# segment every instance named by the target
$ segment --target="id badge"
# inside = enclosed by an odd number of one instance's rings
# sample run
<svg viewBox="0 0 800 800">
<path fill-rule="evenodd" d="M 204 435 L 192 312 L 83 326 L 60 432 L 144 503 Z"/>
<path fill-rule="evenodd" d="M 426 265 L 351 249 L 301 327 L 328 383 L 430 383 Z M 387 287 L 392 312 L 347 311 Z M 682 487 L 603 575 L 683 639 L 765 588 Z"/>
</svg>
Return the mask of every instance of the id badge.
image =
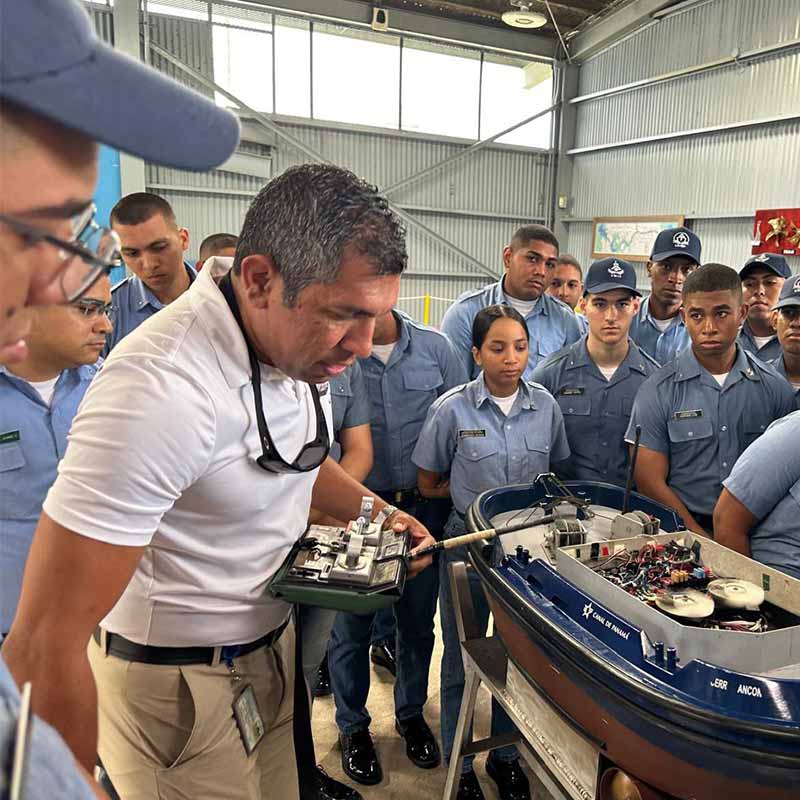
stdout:
<svg viewBox="0 0 800 800">
<path fill-rule="evenodd" d="M 247 684 L 238 695 L 232 705 L 235 718 L 244 747 L 248 756 L 252 754 L 265 734 L 263 719 L 260 713 L 252 684 Z"/>
</svg>

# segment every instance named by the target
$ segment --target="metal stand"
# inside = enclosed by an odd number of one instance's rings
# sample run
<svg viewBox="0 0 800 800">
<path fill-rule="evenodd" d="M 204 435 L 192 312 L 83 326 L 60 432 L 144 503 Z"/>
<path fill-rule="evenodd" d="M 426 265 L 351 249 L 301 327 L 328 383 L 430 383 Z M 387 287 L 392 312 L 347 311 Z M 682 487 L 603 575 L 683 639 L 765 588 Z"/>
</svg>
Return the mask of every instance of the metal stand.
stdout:
<svg viewBox="0 0 800 800">
<path fill-rule="evenodd" d="M 571 793 L 566 793 L 533 749 L 533 742 L 526 738 L 527 728 L 506 688 L 508 656 L 503 644 L 497 636 L 481 636 L 476 627 L 468 577 L 469 566 L 461 561 L 448 566 L 453 601 L 464 663 L 465 685 L 444 792 L 442 800 L 455 800 L 464 757 L 468 755 L 484 752 L 510 744 L 517 744 L 520 754 L 554 800 L 571 800 Z M 518 732 L 474 741 L 471 733 L 478 688 L 484 684 L 516 725 Z"/>
</svg>

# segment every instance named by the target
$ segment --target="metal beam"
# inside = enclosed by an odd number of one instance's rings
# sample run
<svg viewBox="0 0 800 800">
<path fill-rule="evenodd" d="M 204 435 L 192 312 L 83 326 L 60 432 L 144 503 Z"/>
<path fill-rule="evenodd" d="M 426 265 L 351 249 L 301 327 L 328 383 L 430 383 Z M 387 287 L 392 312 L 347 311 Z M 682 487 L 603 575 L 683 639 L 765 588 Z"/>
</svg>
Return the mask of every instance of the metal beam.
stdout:
<svg viewBox="0 0 800 800">
<path fill-rule="evenodd" d="M 623 36 L 646 22 L 650 21 L 653 14 L 670 5 L 673 0 L 635 0 L 619 9 L 589 25 L 572 39 L 569 45 L 570 52 L 573 59 L 583 61 L 600 50 L 609 43 Z"/>
<path fill-rule="evenodd" d="M 389 32 L 420 36 L 424 38 L 443 40 L 458 44 L 484 47 L 524 55 L 553 60 L 556 53 L 555 40 L 551 37 L 526 31 L 507 29 L 458 20 L 428 13 L 384 7 L 388 16 Z M 266 0 L 250 0 L 277 12 L 293 12 L 332 21 L 369 27 L 372 19 L 372 10 L 376 3 L 359 0 L 281 0 L 271 3 Z"/>
<path fill-rule="evenodd" d="M 150 49 L 203 85 L 217 92 L 246 112 L 251 117 L 279 137 L 301 152 L 313 162 L 328 164 L 333 163 L 296 137 L 290 134 L 274 123 L 264 114 L 255 110 L 226 89 L 187 65 L 180 59 L 158 45 L 151 42 Z M 390 202 L 390 204 L 396 215 L 408 225 L 416 228 L 441 245 L 455 254 L 480 271 L 494 278 L 497 276 L 487 267 L 453 243 Z"/>
<path fill-rule="evenodd" d="M 579 67 L 574 64 L 561 68 L 561 92 L 562 107 L 559 131 L 559 139 L 557 143 L 558 153 L 556 172 L 553 232 L 563 247 L 567 243 L 568 231 L 564 223 L 571 204 L 574 160 L 567 155 L 570 149 L 574 146 L 577 126 L 577 108 L 568 102 L 577 93 L 579 80 Z M 559 195 L 568 197 L 567 209 L 559 209 L 557 202 Z"/>
</svg>

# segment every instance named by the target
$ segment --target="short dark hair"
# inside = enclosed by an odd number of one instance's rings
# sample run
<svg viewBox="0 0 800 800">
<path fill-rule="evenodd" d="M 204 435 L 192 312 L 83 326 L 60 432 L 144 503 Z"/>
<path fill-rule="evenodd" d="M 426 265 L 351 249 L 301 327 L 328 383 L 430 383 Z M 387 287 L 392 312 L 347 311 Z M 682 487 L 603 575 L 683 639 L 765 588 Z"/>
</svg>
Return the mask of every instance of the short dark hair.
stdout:
<svg viewBox="0 0 800 800">
<path fill-rule="evenodd" d="M 737 272 L 730 267 L 719 263 L 710 262 L 699 267 L 690 273 L 685 280 L 682 291 L 682 296 L 684 300 L 691 294 L 721 291 L 731 291 L 738 299 L 742 297 L 741 281 Z"/>
<path fill-rule="evenodd" d="M 518 249 L 524 247 L 531 241 L 535 240 L 545 242 L 555 247 L 558 252 L 560 243 L 550 229 L 542 225 L 536 224 L 529 224 L 521 227 L 517 230 L 512 238 L 510 245 L 513 249 Z"/>
<path fill-rule="evenodd" d="M 569 254 L 560 254 L 556 261 L 556 266 L 567 265 L 576 269 L 582 281 L 583 279 L 583 271 L 581 265 L 575 257 Z"/>
<path fill-rule="evenodd" d="M 115 223 L 123 225 L 139 225 L 157 214 L 161 214 L 164 219 L 173 226 L 177 227 L 175 214 L 170 204 L 163 198 L 155 194 L 147 192 L 137 192 L 122 197 L 115 205 L 110 214 L 112 228 Z"/>
<path fill-rule="evenodd" d="M 290 168 L 269 182 L 258 194 L 248 210 L 239 239 L 233 269 L 240 273 L 242 261 L 249 255 L 270 255 L 284 282 L 284 300 L 289 307 L 294 305 L 300 292 L 308 286 L 317 283 L 333 283 L 338 277 L 344 252 L 349 247 L 372 261 L 378 275 L 399 274 L 405 269 L 407 262 L 404 228 L 376 187 L 360 179 L 348 170 L 330 165 L 306 164 Z"/>
<path fill-rule="evenodd" d="M 493 323 L 500 318 L 508 318 L 517 321 L 522 327 L 525 332 L 526 339 L 530 342 L 530 335 L 526 322 L 519 312 L 511 306 L 503 304 L 494 304 L 482 308 L 475 316 L 472 326 L 472 346 L 478 349 L 481 348 Z"/>
<path fill-rule="evenodd" d="M 199 250 L 199 260 L 204 261 L 209 258 L 219 254 L 222 250 L 236 247 L 238 242 L 238 236 L 227 233 L 216 233 L 208 236 L 202 241 Z"/>
</svg>

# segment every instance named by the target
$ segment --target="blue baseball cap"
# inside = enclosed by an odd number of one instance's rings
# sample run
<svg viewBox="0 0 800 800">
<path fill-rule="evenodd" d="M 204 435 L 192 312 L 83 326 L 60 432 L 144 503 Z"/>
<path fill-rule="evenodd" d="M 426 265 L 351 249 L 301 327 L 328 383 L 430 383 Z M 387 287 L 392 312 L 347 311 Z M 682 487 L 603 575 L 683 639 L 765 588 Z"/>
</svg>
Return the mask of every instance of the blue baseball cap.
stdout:
<svg viewBox="0 0 800 800">
<path fill-rule="evenodd" d="M 82 133 L 91 138 L 155 163 L 192 170 L 207 170 L 226 161 L 238 145 L 240 127 L 237 118 L 198 93 L 99 41 L 87 12 L 74 0 L 0 0 L 0 97 Z"/>
<path fill-rule="evenodd" d="M 778 301 L 772 310 L 776 310 L 788 306 L 800 306 L 800 274 L 793 276 L 789 276 L 782 288 Z"/>
<path fill-rule="evenodd" d="M 651 262 L 661 262 L 673 256 L 685 256 L 699 264 L 701 259 L 701 243 L 699 237 L 692 231 L 685 227 L 677 227 L 664 230 L 658 234 L 653 246 L 650 258 Z"/>
<path fill-rule="evenodd" d="M 739 271 L 739 276 L 743 279 L 747 273 L 757 268 L 761 268 L 769 270 L 782 278 L 787 279 L 791 276 L 791 271 L 787 261 L 783 255 L 771 253 L 764 253 L 749 258 L 744 265 Z"/>
<path fill-rule="evenodd" d="M 634 267 L 625 260 L 610 257 L 593 262 L 586 273 L 584 295 L 591 294 L 598 294 L 617 289 L 624 289 L 630 291 L 633 295 L 642 296 L 636 287 L 637 281 Z"/>
</svg>

